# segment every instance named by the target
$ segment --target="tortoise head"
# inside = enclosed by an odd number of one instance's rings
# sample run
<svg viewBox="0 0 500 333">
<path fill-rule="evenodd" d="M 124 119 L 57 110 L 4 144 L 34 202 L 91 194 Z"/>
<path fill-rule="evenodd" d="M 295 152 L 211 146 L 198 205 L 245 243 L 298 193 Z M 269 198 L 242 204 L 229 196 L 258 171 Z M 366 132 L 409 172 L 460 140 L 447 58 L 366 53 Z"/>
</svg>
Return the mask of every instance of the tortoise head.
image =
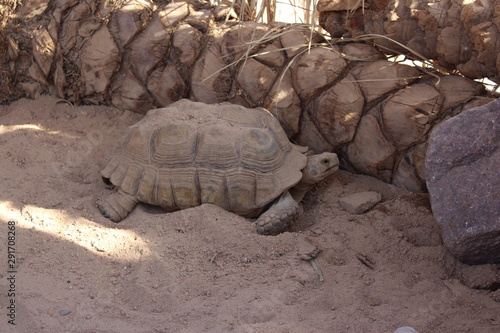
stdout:
<svg viewBox="0 0 500 333">
<path fill-rule="evenodd" d="M 300 183 L 304 185 L 311 185 L 317 183 L 323 179 L 327 177 L 337 171 L 339 167 L 339 159 L 335 153 L 331 153 L 325 152 L 325 153 L 309 156 L 308 157 L 307 163 L 306 167 L 302 170 L 303 176 Z"/>
</svg>

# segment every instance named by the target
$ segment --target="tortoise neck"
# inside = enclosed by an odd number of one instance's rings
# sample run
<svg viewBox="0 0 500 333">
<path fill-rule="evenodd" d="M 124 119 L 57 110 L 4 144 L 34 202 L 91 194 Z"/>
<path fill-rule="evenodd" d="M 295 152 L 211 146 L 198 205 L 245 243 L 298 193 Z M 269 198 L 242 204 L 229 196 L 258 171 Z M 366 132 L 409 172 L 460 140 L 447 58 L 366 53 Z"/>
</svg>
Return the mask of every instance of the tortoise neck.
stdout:
<svg viewBox="0 0 500 333">
<path fill-rule="evenodd" d="M 297 185 L 290 189 L 290 193 L 295 201 L 298 203 L 300 203 L 307 192 L 312 188 L 314 184 L 310 184 L 300 181 Z"/>
</svg>

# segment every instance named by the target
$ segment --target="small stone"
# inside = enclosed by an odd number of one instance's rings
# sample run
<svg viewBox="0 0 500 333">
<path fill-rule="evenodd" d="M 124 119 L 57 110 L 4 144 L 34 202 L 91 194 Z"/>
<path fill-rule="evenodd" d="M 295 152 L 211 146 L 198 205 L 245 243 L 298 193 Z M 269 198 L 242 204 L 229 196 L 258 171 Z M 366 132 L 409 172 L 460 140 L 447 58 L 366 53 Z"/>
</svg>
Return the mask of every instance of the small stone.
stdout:
<svg viewBox="0 0 500 333">
<path fill-rule="evenodd" d="M 380 202 L 382 198 L 380 194 L 376 192 L 370 191 L 361 192 L 344 197 L 339 200 L 340 205 L 349 212 L 353 214 L 361 214 L 366 212 L 376 205 L 376 204 Z"/>
<path fill-rule="evenodd" d="M 299 236 L 297 240 L 298 242 L 298 255 L 300 259 L 305 260 L 310 260 L 316 257 L 321 251 L 319 248 L 306 238 Z"/>
<path fill-rule="evenodd" d="M 59 313 L 61 316 L 65 316 L 71 313 L 71 311 L 67 310 L 62 310 L 64 311 L 60 311 Z"/>
<path fill-rule="evenodd" d="M 319 229 L 314 229 L 316 230 L 313 230 L 314 235 L 317 235 L 318 236 L 323 234 L 323 230 Z"/>
</svg>

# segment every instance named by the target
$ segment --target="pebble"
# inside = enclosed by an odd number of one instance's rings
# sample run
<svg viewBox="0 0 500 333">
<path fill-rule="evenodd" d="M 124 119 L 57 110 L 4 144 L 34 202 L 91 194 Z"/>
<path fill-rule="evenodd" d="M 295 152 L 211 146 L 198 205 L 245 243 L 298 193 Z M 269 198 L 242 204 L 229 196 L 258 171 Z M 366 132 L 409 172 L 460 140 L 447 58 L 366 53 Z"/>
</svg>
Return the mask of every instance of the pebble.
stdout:
<svg viewBox="0 0 500 333">
<path fill-rule="evenodd" d="M 300 259 L 305 260 L 310 260 L 316 257 L 321 251 L 318 247 L 305 237 L 299 236 L 297 240 L 298 244 L 298 255 Z"/>
<path fill-rule="evenodd" d="M 415 330 L 415 329 L 411 327 L 405 326 L 406 327 L 401 327 L 395 330 L 394 333 L 419 333 L 419 332 Z"/>
<path fill-rule="evenodd" d="M 364 213 L 373 207 L 380 202 L 382 198 L 380 194 L 376 192 L 371 191 L 362 192 L 353 194 L 339 199 L 339 203 L 344 209 L 353 214 L 360 214 Z"/>
</svg>

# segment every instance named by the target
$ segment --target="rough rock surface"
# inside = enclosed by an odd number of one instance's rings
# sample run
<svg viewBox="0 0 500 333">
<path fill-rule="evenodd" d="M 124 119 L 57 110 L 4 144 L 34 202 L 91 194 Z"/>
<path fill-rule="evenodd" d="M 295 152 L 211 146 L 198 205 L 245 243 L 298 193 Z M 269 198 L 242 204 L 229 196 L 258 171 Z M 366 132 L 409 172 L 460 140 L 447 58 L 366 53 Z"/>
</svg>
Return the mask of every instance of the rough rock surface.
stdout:
<svg viewBox="0 0 500 333">
<path fill-rule="evenodd" d="M 344 209 L 353 214 L 360 214 L 364 213 L 369 210 L 381 201 L 382 197 L 379 193 L 372 191 L 362 192 L 353 194 L 339 199 L 339 203 Z"/>
<path fill-rule="evenodd" d="M 465 263 L 477 264 L 484 263 L 500 263 L 500 98 L 488 104 L 469 110 L 445 122 L 434 131 L 430 138 L 426 161 L 427 183 L 434 215 L 442 230 L 443 241 L 455 256 Z"/>
</svg>

